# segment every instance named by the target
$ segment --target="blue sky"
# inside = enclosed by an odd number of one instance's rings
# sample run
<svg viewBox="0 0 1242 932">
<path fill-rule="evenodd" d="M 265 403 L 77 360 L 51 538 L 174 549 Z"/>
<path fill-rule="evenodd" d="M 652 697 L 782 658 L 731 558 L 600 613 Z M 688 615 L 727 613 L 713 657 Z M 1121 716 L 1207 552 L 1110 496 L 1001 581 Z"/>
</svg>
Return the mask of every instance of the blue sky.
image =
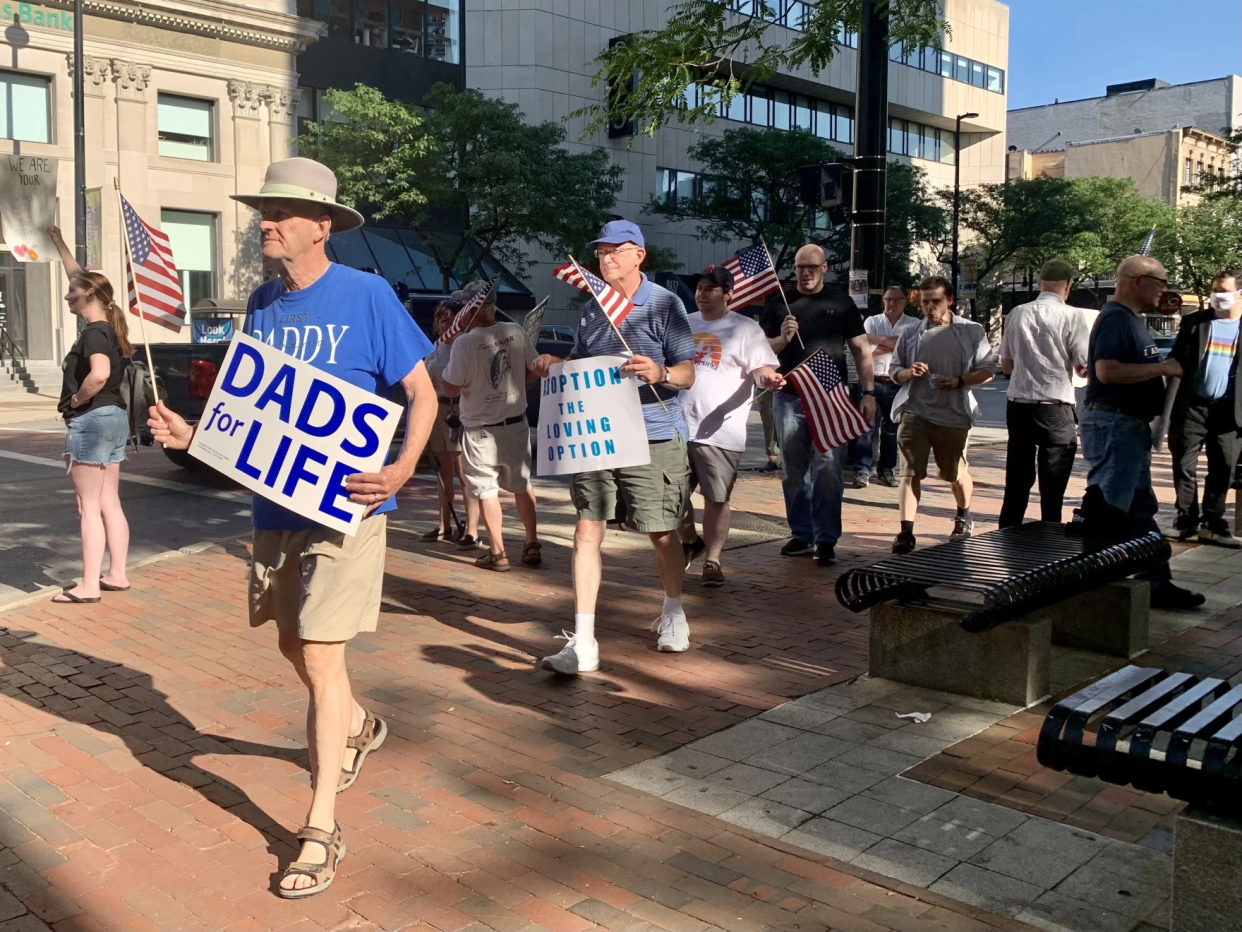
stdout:
<svg viewBox="0 0 1242 932">
<path fill-rule="evenodd" d="M 1237 0 L 1199 0 L 1185 3 L 1174 0 L 1009 0 L 1010 30 L 1008 105 L 1011 109 L 1104 94 L 1105 85 L 1155 77 L 1175 84 L 1242 73 L 1242 4 Z"/>
</svg>

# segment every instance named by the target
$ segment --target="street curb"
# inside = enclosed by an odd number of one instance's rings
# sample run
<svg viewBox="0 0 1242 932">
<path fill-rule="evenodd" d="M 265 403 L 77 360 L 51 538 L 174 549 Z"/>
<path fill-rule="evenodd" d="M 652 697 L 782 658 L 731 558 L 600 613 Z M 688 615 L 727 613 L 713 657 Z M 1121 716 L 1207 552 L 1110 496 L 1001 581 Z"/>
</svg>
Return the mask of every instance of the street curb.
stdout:
<svg viewBox="0 0 1242 932">
<path fill-rule="evenodd" d="M 127 571 L 135 570 L 154 564 L 185 556 L 195 555 L 225 542 L 250 539 L 248 534 L 232 535 L 200 541 L 175 550 L 166 550 L 127 564 Z M 80 577 L 75 579 L 67 586 L 63 584 L 43 587 L 33 592 L 19 594 L 0 601 L 0 614 L 31 604 L 47 600 L 80 581 Z"/>
</svg>

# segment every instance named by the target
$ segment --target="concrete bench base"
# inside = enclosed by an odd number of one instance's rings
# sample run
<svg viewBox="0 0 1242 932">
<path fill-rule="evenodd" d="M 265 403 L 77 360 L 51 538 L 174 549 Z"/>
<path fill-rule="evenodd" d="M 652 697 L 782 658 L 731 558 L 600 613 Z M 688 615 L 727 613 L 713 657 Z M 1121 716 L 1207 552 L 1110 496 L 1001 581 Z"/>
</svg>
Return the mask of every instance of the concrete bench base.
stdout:
<svg viewBox="0 0 1242 932">
<path fill-rule="evenodd" d="M 912 685 L 1023 706 L 1037 702 L 1050 693 L 1050 649 L 1052 643 L 1127 658 L 1148 648 L 1149 583 L 1129 579 L 1109 584 L 1031 613 L 1027 618 L 997 626 L 989 631 L 970 634 L 960 628 L 961 613 L 942 607 L 885 603 L 871 609 L 869 672 L 873 675 Z"/>
<path fill-rule="evenodd" d="M 961 613 L 929 607 L 905 606 L 891 601 L 871 608 L 869 673 L 876 676 L 912 685 L 1026 707 L 1049 694 L 1051 623 L 1048 619 L 1011 622 L 981 633 L 969 633 L 960 628 Z"/>
<path fill-rule="evenodd" d="M 1242 822 L 1210 815 L 1191 808 L 1176 817 L 1174 832 L 1173 884 L 1171 929 L 1181 932 L 1214 932 L 1242 929 Z"/>
<path fill-rule="evenodd" d="M 1128 659 L 1149 648 L 1150 584 L 1145 580 L 1125 579 L 1070 598 L 1034 613 L 1035 617 L 1048 619 L 1052 625 L 1052 644 L 1097 652 Z"/>
</svg>

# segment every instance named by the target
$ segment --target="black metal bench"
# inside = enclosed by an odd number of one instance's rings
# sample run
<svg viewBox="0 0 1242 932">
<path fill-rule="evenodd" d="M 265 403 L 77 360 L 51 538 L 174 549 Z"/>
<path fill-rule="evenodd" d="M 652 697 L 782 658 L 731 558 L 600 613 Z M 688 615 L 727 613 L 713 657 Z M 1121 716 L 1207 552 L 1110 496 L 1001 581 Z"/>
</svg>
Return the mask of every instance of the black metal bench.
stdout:
<svg viewBox="0 0 1242 932">
<path fill-rule="evenodd" d="M 1242 816 L 1242 716 L 1242 686 L 1231 687 L 1227 681 L 1131 665 L 1109 675 L 1055 705 L 1046 718 L 1039 737 L 1037 753 L 1041 765 L 1155 793 L 1164 793 L 1223 815 Z"/>
<path fill-rule="evenodd" d="M 1098 540 L 1067 534 L 1065 524 L 1033 522 L 983 533 L 960 542 L 937 545 L 848 571 L 838 578 L 835 589 L 839 603 L 854 612 L 863 612 L 886 601 L 917 602 L 941 592 L 962 606 L 961 627 L 970 632 L 984 631 L 1065 599 L 1152 568 L 1169 559 L 1171 546 L 1157 533 L 1122 542 Z"/>
<path fill-rule="evenodd" d="M 1172 872 L 1171 928 L 1180 932 L 1211 932 L 1242 927 L 1242 714 L 1242 688 L 1220 679 L 1130 665 L 1111 674 L 1054 705 L 1044 721 L 1038 741 L 1037 756 L 1043 766 L 1188 801 L 1190 807 L 1175 819 Z"/>
</svg>

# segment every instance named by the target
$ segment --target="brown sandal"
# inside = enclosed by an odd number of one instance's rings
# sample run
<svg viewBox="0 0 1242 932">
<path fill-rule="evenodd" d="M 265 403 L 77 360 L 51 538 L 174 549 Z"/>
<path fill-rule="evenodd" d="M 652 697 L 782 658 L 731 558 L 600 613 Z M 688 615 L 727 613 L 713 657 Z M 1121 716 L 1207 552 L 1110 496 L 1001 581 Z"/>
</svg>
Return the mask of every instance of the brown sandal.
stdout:
<svg viewBox="0 0 1242 932">
<path fill-rule="evenodd" d="M 298 840 L 313 842 L 321 845 L 325 848 L 326 857 L 324 862 L 318 863 L 296 861 L 288 865 L 281 876 L 282 881 L 285 877 L 302 875 L 314 878 L 314 885 L 298 889 L 287 889 L 277 886 L 277 892 L 283 898 L 291 899 L 308 897 L 319 893 L 328 888 L 334 880 L 336 871 L 345 855 L 345 845 L 339 824 L 336 824 L 332 833 L 309 826 L 304 827 L 298 834 Z"/>
<path fill-rule="evenodd" d="M 542 561 L 541 552 L 541 542 L 537 541 L 532 541 L 525 544 L 522 555 L 522 562 L 526 565 L 533 567 L 537 567 L 541 565 Z"/>
<path fill-rule="evenodd" d="M 362 729 L 358 735 L 347 738 L 347 748 L 356 750 L 352 768 L 343 767 L 338 782 L 337 794 L 353 786 L 359 777 L 362 765 L 369 753 L 379 748 L 385 741 L 388 731 L 388 727 L 384 720 L 367 711 Z"/>
<path fill-rule="evenodd" d="M 498 572 L 509 572 L 511 567 L 506 554 L 503 550 L 500 554 L 487 553 L 475 560 L 475 565 L 481 568 L 492 570 Z"/>
</svg>

